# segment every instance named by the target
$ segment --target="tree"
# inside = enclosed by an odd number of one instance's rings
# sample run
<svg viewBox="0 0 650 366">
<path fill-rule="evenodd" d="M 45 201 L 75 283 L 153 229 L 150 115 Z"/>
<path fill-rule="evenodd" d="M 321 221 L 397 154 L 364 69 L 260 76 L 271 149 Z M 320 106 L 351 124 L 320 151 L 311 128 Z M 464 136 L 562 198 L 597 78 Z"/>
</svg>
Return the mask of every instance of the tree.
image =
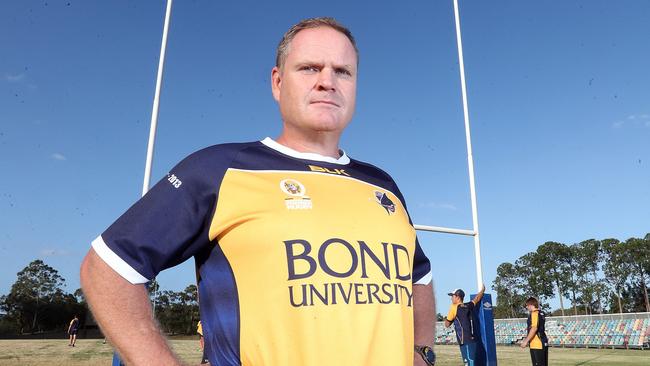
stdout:
<svg viewBox="0 0 650 366">
<path fill-rule="evenodd" d="M 52 305 L 55 301 L 61 300 L 64 294 L 61 288 L 66 281 L 59 275 L 57 270 L 47 265 L 41 260 L 35 260 L 30 263 L 24 269 L 17 273 L 17 280 L 12 286 L 9 294 L 3 298 L 2 304 L 2 308 L 6 311 L 8 316 L 14 319 L 19 325 L 21 331 L 27 330 L 32 331 L 41 329 L 41 322 L 51 315 Z"/>
<path fill-rule="evenodd" d="M 588 314 L 589 304 L 594 303 L 601 314 L 602 312 L 602 300 L 601 298 L 604 288 L 598 277 L 598 273 L 600 270 L 600 263 L 603 257 L 602 252 L 602 247 L 600 241 L 593 239 L 588 239 L 577 244 L 573 253 L 577 264 L 576 268 L 580 281 L 582 292 L 582 297 L 585 304 L 585 310 Z"/>
<path fill-rule="evenodd" d="M 578 258 L 580 249 L 578 244 L 574 244 L 569 247 L 570 251 L 569 262 L 569 268 L 571 268 L 569 275 L 569 280 L 568 285 L 570 289 L 572 305 L 574 309 L 574 315 L 578 315 L 578 311 L 577 306 L 578 302 L 578 294 L 580 291 L 580 279 L 576 270 L 578 266 L 579 260 Z"/>
<path fill-rule="evenodd" d="M 619 240 L 610 238 L 601 241 L 603 252 L 606 259 L 603 266 L 603 271 L 605 275 L 605 280 L 612 289 L 617 301 L 619 313 L 623 313 L 622 294 L 631 272 L 631 259 L 629 258 L 629 254 L 624 245 Z M 610 311 L 614 308 L 610 305 Z"/>
<path fill-rule="evenodd" d="M 553 283 L 548 280 L 548 276 L 539 269 L 544 268 L 544 263 L 545 259 L 536 252 L 531 252 L 524 255 L 515 261 L 515 268 L 517 268 L 518 276 L 520 279 L 522 294 L 530 296 L 535 296 L 540 302 L 542 308 L 548 309 L 547 299 L 551 299 L 554 293 Z"/>
<path fill-rule="evenodd" d="M 645 307 L 647 312 L 650 312 L 650 305 L 648 297 L 647 282 L 647 276 L 650 275 L 650 240 L 635 238 L 630 238 L 625 242 L 625 246 L 630 255 L 632 271 L 631 272 L 631 277 L 637 279 L 643 291 Z"/>
<path fill-rule="evenodd" d="M 80 304 L 86 304 L 85 296 L 81 288 L 76 289 L 72 295 L 73 295 L 76 301 Z"/>
<path fill-rule="evenodd" d="M 640 285 L 637 281 L 633 281 L 630 283 L 626 284 L 625 288 L 621 291 L 622 305 L 623 312 L 644 312 L 646 308 L 645 307 L 644 292 Z M 613 295 L 610 299 L 610 306 L 615 309 L 617 305 L 617 300 Z"/>
<path fill-rule="evenodd" d="M 505 262 L 498 266 L 497 271 L 497 275 L 493 283 L 493 287 L 497 293 L 498 306 L 494 308 L 495 318 L 512 318 L 524 316 L 523 305 L 525 297 L 521 292 L 522 285 L 520 276 L 521 270 L 511 263 Z"/>
<path fill-rule="evenodd" d="M 193 334 L 196 324 L 199 319 L 199 314 L 197 290 L 196 285 L 189 285 L 182 291 L 177 292 L 168 290 L 160 291 L 154 291 L 155 295 L 153 299 L 155 305 L 156 311 L 155 315 L 163 331 L 169 334 Z M 157 283 L 152 283 L 149 287 L 150 291 L 157 289 Z"/>
<path fill-rule="evenodd" d="M 196 285 L 190 284 L 183 291 L 181 296 L 181 300 L 184 306 L 185 310 L 185 334 L 193 334 L 195 325 L 199 319 L 198 292 Z"/>
<path fill-rule="evenodd" d="M 571 253 L 570 249 L 564 244 L 555 242 L 546 242 L 538 247 L 537 252 L 538 256 L 544 259 L 539 261 L 539 268 L 541 276 L 544 277 L 544 281 L 553 283 L 557 288 L 557 294 L 560 301 L 561 312 L 564 317 L 564 309 L 563 298 L 567 292 L 567 283 L 570 277 L 569 273 L 570 269 L 568 266 Z"/>
</svg>

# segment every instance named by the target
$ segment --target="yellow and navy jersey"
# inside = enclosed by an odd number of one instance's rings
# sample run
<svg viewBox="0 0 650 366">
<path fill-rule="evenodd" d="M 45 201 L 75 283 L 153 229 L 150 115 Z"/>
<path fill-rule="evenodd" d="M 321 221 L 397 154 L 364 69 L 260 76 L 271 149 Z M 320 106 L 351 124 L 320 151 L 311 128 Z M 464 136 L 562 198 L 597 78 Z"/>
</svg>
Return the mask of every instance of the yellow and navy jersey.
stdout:
<svg viewBox="0 0 650 366">
<path fill-rule="evenodd" d="M 447 317 L 447 321 L 453 322 L 456 335 L 459 345 L 462 345 L 466 343 L 476 342 L 477 336 L 474 321 L 474 311 L 475 305 L 472 301 L 465 303 L 451 304 Z"/>
<path fill-rule="evenodd" d="M 428 284 L 431 279 L 430 264 L 419 245 L 401 193 L 389 175 L 374 166 L 349 158 L 345 153 L 338 159 L 294 151 L 268 138 L 259 142 L 217 145 L 192 154 L 175 167 L 143 197 L 93 242 L 93 248 L 111 267 L 132 283 L 145 283 L 161 271 L 194 257 L 197 268 L 201 319 L 206 351 L 212 365 L 405 365 L 413 363 L 413 284 Z"/>
<path fill-rule="evenodd" d="M 533 310 L 529 315 L 527 321 L 527 332 L 529 332 L 532 327 L 536 327 L 537 329 L 536 333 L 529 343 L 530 349 L 542 349 L 548 345 L 548 340 L 545 331 L 545 317 L 544 313 L 538 310 Z"/>
</svg>

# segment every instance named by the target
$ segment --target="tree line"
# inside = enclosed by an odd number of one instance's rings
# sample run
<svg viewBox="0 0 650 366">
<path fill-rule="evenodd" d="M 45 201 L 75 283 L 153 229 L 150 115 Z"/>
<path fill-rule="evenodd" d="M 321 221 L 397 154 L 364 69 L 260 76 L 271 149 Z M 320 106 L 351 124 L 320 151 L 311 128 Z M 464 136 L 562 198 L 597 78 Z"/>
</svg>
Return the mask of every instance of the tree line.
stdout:
<svg viewBox="0 0 650 366">
<path fill-rule="evenodd" d="M 67 293 L 64 289 L 66 281 L 54 268 L 37 259 L 28 264 L 24 269 L 17 273 L 17 278 L 7 295 L 0 296 L 0 335 L 9 336 L 39 333 L 62 333 L 66 331 L 70 321 L 75 314 L 80 318 L 82 328 L 97 328 L 90 314 L 81 289 L 77 289 L 72 293 Z M 160 291 L 158 284 L 155 280 L 148 284 L 148 288 L 156 317 L 163 331 L 169 334 L 195 334 L 199 316 L 197 290 L 196 285 L 189 285 L 183 290 L 178 292 L 166 290 Z"/>
<path fill-rule="evenodd" d="M 643 238 L 630 238 L 624 241 L 611 238 L 601 240 L 589 239 L 570 245 L 550 241 L 540 245 L 535 251 L 525 254 L 512 263 L 506 262 L 499 265 L 493 287 L 497 294 L 496 318 L 525 317 L 524 301 L 528 296 L 536 296 L 547 310 L 551 310 L 548 305 L 548 301 L 554 298 L 559 299 L 560 309 L 553 311 L 553 315 L 569 315 L 634 312 L 650 311 L 648 288 L 650 277 L 650 233 Z"/>
<path fill-rule="evenodd" d="M 643 238 L 630 238 L 624 241 L 610 238 L 601 240 L 591 239 L 570 245 L 550 241 L 540 245 L 534 252 L 526 253 L 513 263 L 506 262 L 499 265 L 493 287 L 497 295 L 497 305 L 494 309 L 496 318 L 525 317 L 523 303 L 528 296 L 537 296 L 545 309 L 549 310 L 548 301 L 554 298 L 559 298 L 560 308 L 553 315 L 569 315 L 650 311 L 650 303 L 648 297 L 648 286 L 650 279 L 650 233 Z M 84 328 L 87 319 L 91 319 L 81 288 L 69 293 L 64 291 L 65 279 L 52 267 L 37 258 L 20 271 L 8 294 L 0 296 L 0 335 L 11 335 L 55 331 L 64 331 L 75 314 L 79 316 Z M 148 287 L 155 315 L 163 331 L 169 334 L 194 334 L 199 316 L 197 287 L 191 284 L 181 291 L 160 290 L 159 284 L 154 280 Z"/>
<path fill-rule="evenodd" d="M 83 294 L 79 289 L 72 293 L 66 293 L 63 289 L 66 280 L 59 275 L 58 271 L 46 264 L 41 260 L 35 260 L 18 273 L 16 282 L 12 286 L 9 293 L 0 297 L 0 308 L 2 312 L 0 316 L 0 334 L 21 334 L 66 329 L 69 322 L 76 313 L 83 320 L 87 311 L 81 300 Z"/>
</svg>

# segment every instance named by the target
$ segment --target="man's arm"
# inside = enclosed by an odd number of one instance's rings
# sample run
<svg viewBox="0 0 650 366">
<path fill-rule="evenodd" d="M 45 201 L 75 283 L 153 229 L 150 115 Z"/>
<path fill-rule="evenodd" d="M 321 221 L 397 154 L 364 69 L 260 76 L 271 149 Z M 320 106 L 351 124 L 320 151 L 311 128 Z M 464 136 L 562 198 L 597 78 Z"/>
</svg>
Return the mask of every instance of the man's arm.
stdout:
<svg viewBox="0 0 650 366">
<path fill-rule="evenodd" d="M 446 328 L 448 328 L 452 325 L 455 318 L 456 318 L 457 306 L 458 305 L 452 304 L 449 310 L 447 315 L 444 319 L 444 324 Z"/>
<path fill-rule="evenodd" d="M 435 300 L 433 294 L 433 287 L 431 282 L 427 285 L 413 285 L 413 303 L 414 325 L 414 343 L 416 345 L 433 347 L 435 336 L 435 328 L 436 324 L 435 313 Z M 414 353 L 414 365 L 426 365 L 419 354 Z"/>
<path fill-rule="evenodd" d="M 520 346 L 521 348 L 525 348 L 535 336 L 537 332 L 538 318 L 538 314 L 532 312 L 531 317 L 531 327 L 525 339 L 520 342 Z"/>
<path fill-rule="evenodd" d="M 486 285 L 482 284 L 482 288 L 481 290 L 471 301 L 476 305 L 479 303 L 483 296 L 485 291 L 485 286 Z"/>
<path fill-rule="evenodd" d="M 536 334 L 537 332 L 537 328 L 536 326 L 532 326 L 527 336 L 524 340 L 521 341 L 520 346 L 522 348 L 523 348 L 527 347 L 530 342 Z"/>
<path fill-rule="evenodd" d="M 131 365 L 180 365 L 181 363 L 174 355 L 160 331 L 153 317 L 151 305 L 144 284 L 133 285 L 118 274 L 110 267 L 91 249 L 83 260 L 81 267 L 81 283 L 84 294 L 94 316 L 104 333 L 116 348 L 120 356 L 125 363 Z"/>
</svg>

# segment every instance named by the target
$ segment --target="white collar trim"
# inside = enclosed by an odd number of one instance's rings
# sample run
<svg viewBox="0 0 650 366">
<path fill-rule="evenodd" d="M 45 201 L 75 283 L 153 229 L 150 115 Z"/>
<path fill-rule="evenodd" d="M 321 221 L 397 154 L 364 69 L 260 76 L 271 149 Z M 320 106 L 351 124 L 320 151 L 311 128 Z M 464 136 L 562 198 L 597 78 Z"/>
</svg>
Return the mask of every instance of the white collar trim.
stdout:
<svg viewBox="0 0 650 366">
<path fill-rule="evenodd" d="M 332 157 L 326 156 L 321 155 L 316 153 L 309 153 L 299 152 L 281 144 L 277 142 L 269 137 L 267 137 L 260 142 L 272 149 L 289 156 L 301 159 L 325 162 L 343 165 L 346 165 L 350 163 L 350 159 L 347 155 L 344 150 L 339 150 L 341 156 L 337 159 Z"/>
</svg>

